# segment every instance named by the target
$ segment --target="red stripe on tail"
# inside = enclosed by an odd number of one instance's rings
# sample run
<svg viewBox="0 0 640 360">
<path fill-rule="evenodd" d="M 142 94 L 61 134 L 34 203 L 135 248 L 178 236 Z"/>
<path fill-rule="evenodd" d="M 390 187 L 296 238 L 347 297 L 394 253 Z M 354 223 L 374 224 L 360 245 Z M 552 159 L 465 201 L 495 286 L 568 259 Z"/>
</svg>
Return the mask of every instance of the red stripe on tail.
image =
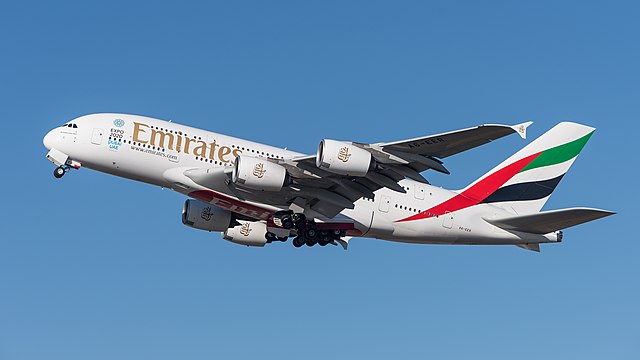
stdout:
<svg viewBox="0 0 640 360">
<path fill-rule="evenodd" d="M 467 189 L 442 203 L 420 213 L 395 221 L 400 222 L 418 220 L 434 216 L 442 215 L 446 212 L 452 212 L 466 208 L 478 204 L 505 184 L 509 180 L 535 159 L 542 152 L 540 152 L 517 161 L 489 175 Z"/>
</svg>

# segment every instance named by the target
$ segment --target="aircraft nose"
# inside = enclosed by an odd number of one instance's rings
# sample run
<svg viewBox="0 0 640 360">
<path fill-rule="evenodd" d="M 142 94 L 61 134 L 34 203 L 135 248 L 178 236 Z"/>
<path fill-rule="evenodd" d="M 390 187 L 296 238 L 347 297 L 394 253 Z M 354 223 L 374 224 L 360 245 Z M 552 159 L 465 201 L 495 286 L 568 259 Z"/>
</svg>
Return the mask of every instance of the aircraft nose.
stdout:
<svg viewBox="0 0 640 360">
<path fill-rule="evenodd" d="M 43 143 L 46 149 L 49 150 L 53 147 L 53 143 L 55 138 L 54 130 L 52 130 L 48 132 L 43 139 Z"/>
</svg>

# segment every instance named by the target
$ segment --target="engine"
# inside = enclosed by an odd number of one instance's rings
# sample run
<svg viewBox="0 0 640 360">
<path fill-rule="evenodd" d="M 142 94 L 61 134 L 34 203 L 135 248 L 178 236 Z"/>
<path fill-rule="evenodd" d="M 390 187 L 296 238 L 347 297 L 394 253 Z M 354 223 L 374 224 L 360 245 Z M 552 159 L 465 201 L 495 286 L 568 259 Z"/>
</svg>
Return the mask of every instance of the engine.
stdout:
<svg viewBox="0 0 640 360">
<path fill-rule="evenodd" d="M 340 175 L 355 176 L 361 177 L 366 175 L 368 171 L 375 166 L 375 162 L 370 152 L 350 144 L 333 140 L 324 139 L 320 142 L 316 157 L 316 166 L 321 169 Z"/>
<path fill-rule="evenodd" d="M 234 170 L 232 174 L 232 179 L 233 183 L 250 189 L 264 191 L 280 191 L 284 186 L 288 186 L 291 182 L 290 178 L 285 168 L 272 162 L 267 161 L 267 159 L 241 155 L 236 158 L 234 165 Z"/>
<path fill-rule="evenodd" d="M 198 229 L 210 231 L 224 231 L 230 226 L 233 220 L 232 214 L 230 211 L 222 209 L 211 204 L 208 204 L 197 200 L 189 199 L 185 201 L 182 214 L 182 223 L 187 226 Z"/>
<path fill-rule="evenodd" d="M 242 222 L 240 225 L 228 228 L 223 234 L 224 239 L 240 245 L 263 247 L 267 242 L 266 236 L 267 230 L 267 224 L 260 222 Z"/>
</svg>

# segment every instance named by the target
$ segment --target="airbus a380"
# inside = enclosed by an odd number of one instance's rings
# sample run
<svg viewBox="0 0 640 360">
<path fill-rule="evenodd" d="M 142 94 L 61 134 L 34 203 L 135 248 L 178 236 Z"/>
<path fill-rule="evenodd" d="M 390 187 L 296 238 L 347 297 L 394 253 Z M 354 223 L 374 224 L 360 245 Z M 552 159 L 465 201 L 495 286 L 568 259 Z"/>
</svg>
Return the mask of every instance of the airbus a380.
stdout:
<svg viewBox="0 0 640 360">
<path fill-rule="evenodd" d="M 316 154 L 308 155 L 153 118 L 126 114 L 103 113 L 82 116 L 50 131 L 42 141 L 49 151 L 46 157 L 57 166 L 53 174 L 59 179 L 72 169 L 86 168 L 170 189 L 188 196 L 182 211 L 182 223 L 200 230 L 221 232 L 224 239 L 247 246 L 259 246 L 292 238 L 295 247 L 334 244 L 345 248 L 354 236 L 410 243 L 431 244 L 514 245 L 538 252 L 541 244 L 561 242 L 563 229 L 613 214 L 609 211 L 590 208 L 574 208 L 546 211 L 541 209 L 594 131 L 592 127 L 570 122 L 560 123 L 462 190 L 448 190 L 430 185 L 421 173 L 427 170 L 449 173 L 442 159 L 517 132 L 524 139 L 529 122 L 513 126 L 488 125 L 405 140 L 370 144 L 325 139 L 320 142 Z"/>
</svg>

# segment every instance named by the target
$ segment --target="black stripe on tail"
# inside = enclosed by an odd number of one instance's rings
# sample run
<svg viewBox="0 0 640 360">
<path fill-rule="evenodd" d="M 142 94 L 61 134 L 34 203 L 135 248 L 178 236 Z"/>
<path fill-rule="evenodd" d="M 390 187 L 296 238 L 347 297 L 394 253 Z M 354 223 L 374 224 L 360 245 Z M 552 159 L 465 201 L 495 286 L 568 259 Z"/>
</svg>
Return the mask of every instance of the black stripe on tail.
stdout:
<svg viewBox="0 0 640 360">
<path fill-rule="evenodd" d="M 554 190 L 564 175 L 563 174 L 555 178 L 539 181 L 515 184 L 503 187 L 497 190 L 483 201 L 483 203 L 508 202 L 518 201 L 535 200 L 544 198 L 550 195 Z"/>
</svg>

